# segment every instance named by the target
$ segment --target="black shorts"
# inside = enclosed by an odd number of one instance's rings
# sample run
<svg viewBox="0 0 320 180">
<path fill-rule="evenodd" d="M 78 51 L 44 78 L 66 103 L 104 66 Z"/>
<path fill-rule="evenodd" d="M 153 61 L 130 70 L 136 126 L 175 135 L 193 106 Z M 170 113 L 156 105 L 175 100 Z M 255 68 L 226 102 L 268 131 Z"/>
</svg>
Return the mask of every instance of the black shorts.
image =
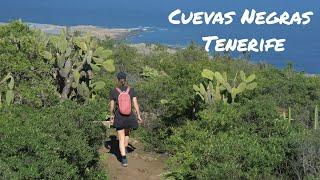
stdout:
<svg viewBox="0 0 320 180">
<path fill-rule="evenodd" d="M 117 131 L 125 129 L 126 130 L 136 130 L 138 128 L 138 124 L 137 126 L 132 128 L 127 126 L 119 127 L 112 126 L 117 130 L 115 131 Z"/>
<path fill-rule="evenodd" d="M 116 130 L 117 131 L 125 129 L 125 130 L 132 131 L 130 130 L 135 130 L 137 129 L 125 128 L 115 128 Z"/>
<path fill-rule="evenodd" d="M 116 130 L 128 129 L 132 129 L 134 130 L 138 128 L 138 124 L 137 119 L 133 113 L 131 115 L 127 116 L 121 115 L 118 111 L 117 113 L 116 111 L 115 116 L 113 127 L 117 129 Z"/>
</svg>

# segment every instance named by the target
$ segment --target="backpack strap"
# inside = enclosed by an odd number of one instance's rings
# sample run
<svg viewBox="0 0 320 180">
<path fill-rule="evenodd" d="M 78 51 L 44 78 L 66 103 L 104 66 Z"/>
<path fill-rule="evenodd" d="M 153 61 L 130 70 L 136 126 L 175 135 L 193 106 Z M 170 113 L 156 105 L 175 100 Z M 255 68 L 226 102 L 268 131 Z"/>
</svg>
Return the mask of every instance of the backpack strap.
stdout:
<svg viewBox="0 0 320 180">
<path fill-rule="evenodd" d="M 129 94 L 130 88 L 128 85 L 126 92 L 127 93 Z"/>
<path fill-rule="evenodd" d="M 117 86 L 116 89 L 119 93 L 123 93 L 122 92 Z"/>
<path fill-rule="evenodd" d="M 129 93 L 130 89 L 130 87 L 128 86 L 126 91 L 124 91 L 126 93 Z M 116 89 L 119 93 L 122 93 L 123 91 L 122 92 L 121 89 L 120 90 L 117 86 Z"/>
</svg>

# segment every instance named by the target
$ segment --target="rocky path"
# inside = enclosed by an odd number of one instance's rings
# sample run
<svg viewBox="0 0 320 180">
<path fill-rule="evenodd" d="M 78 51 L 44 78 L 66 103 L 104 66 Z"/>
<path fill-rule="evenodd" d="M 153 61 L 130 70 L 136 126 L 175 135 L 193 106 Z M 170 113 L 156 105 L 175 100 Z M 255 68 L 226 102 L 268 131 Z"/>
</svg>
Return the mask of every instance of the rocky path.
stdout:
<svg viewBox="0 0 320 180">
<path fill-rule="evenodd" d="M 110 140 L 106 142 L 104 147 L 100 150 L 100 153 L 107 153 L 103 161 L 103 164 L 106 169 L 108 175 L 111 180 L 143 180 L 156 180 L 161 179 L 161 175 L 165 170 L 165 164 L 164 162 L 166 158 L 164 155 L 144 151 L 143 146 L 140 142 L 134 139 L 131 139 L 130 142 L 131 151 L 127 154 L 128 162 L 128 167 L 122 167 L 120 161 L 120 153 L 118 149 L 118 141 L 115 135 L 110 136 Z"/>
</svg>

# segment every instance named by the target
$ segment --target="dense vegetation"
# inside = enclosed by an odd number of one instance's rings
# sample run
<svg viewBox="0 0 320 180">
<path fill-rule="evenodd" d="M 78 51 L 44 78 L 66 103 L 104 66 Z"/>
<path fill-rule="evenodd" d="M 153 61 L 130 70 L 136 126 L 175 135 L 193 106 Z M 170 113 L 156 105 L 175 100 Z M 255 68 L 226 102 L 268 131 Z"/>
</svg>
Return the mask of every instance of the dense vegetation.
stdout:
<svg viewBox="0 0 320 180">
<path fill-rule="evenodd" d="M 72 43 L 78 40 L 82 47 L 86 45 L 93 49 L 94 40 L 88 38 L 83 41 L 76 37 L 66 37 L 65 35 L 48 37 L 43 33 L 31 30 L 20 22 L 14 22 L 8 25 L 0 27 L 0 80 L 0 106 L 0 179 L 77 179 L 81 178 L 88 179 L 106 179 L 105 175 L 99 166 L 98 148 L 100 148 L 105 137 L 105 130 L 103 126 L 92 121 L 103 120 L 106 116 L 107 102 L 98 99 L 94 100 L 94 95 L 100 92 L 105 83 L 95 80 L 89 63 L 90 59 L 85 51 Z M 109 58 L 111 50 L 105 50 L 101 47 L 91 51 L 103 53 L 108 53 L 104 58 Z M 108 60 L 109 66 L 102 66 L 113 70 L 113 60 Z M 103 74 L 108 72 L 96 68 L 95 74 Z M 73 81 L 72 85 L 68 80 L 71 75 Z M 75 63 L 68 67 L 68 61 Z M 69 56 L 64 55 L 68 50 Z M 65 86 L 69 88 L 66 93 Z"/>
<path fill-rule="evenodd" d="M 281 70 L 266 64 L 253 64 L 243 59 L 232 59 L 227 53 L 210 56 L 193 43 L 186 48 L 173 53 L 163 46 L 146 45 L 147 50 L 137 49 L 124 43 L 108 40 L 100 41 L 93 38 L 72 36 L 67 34 L 49 37 L 18 22 L 14 22 L 8 25 L 0 27 L 0 90 L 2 106 L 0 110 L 0 177 L 6 179 L 15 177 L 28 179 L 57 177 L 63 179 L 68 178 L 101 179 L 105 178 L 99 164 L 99 157 L 97 150 L 104 139 L 104 128 L 92 121 L 105 119 L 109 92 L 115 82 L 115 71 L 124 70 L 129 74 L 129 83 L 136 88 L 145 123 L 135 134 L 151 149 L 160 152 L 167 152 L 170 156 L 167 163 L 169 168 L 165 175 L 177 179 L 273 179 L 277 178 L 288 179 L 315 179 L 320 177 L 320 134 L 317 121 L 317 107 L 320 103 L 320 77 L 308 77 L 305 73 L 295 72 L 292 64 Z"/>
</svg>

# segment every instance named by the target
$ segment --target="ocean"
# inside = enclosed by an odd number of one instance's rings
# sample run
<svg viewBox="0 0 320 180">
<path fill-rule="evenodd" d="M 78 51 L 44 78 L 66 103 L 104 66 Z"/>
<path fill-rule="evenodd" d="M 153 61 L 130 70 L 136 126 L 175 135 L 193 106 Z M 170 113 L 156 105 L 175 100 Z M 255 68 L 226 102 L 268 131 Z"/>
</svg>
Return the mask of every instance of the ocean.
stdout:
<svg viewBox="0 0 320 180">
<path fill-rule="evenodd" d="M 222 38 L 235 38 L 239 39 L 246 38 L 250 39 L 254 38 L 258 39 L 283 38 L 287 40 L 285 44 L 286 51 L 282 52 L 275 52 L 251 53 L 251 59 L 256 62 L 266 62 L 281 68 L 285 66 L 288 62 L 292 62 L 297 70 L 309 73 L 320 73 L 320 37 L 318 33 L 320 32 L 320 15 L 319 17 L 320 4 L 320 0 L 311 0 L 307 1 L 297 0 L 292 0 L 287 2 L 276 0 L 253 1 L 249 0 L 236 1 L 232 0 L 199 0 L 195 1 L 185 0 L 160 0 L 158 1 L 146 0 L 79 0 L 75 1 L 69 0 L 2 0 L 0 8 L 0 22 L 6 22 L 17 19 L 21 19 L 26 22 L 62 25 L 92 25 L 110 28 L 140 28 L 146 31 L 136 36 L 128 38 L 128 41 L 134 43 L 159 43 L 176 46 L 186 46 L 192 41 L 204 46 L 205 44 L 201 37 L 206 36 L 216 35 Z M 305 26 L 299 25 L 283 26 L 285 25 L 243 25 L 239 23 L 242 12 L 246 9 L 254 9 L 258 11 L 262 11 L 271 12 L 275 11 L 279 13 L 286 11 L 290 13 L 298 12 L 313 11 L 314 15 L 311 18 L 311 23 Z M 169 23 L 168 16 L 174 9 L 180 9 L 184 12 L 196 11 L 219 12 L 236 11 L 237 15 L 231 25 L 173 25 Z M 236 57 L 240 55 L 237 53 L 232 54 Z"/>
</svg>

